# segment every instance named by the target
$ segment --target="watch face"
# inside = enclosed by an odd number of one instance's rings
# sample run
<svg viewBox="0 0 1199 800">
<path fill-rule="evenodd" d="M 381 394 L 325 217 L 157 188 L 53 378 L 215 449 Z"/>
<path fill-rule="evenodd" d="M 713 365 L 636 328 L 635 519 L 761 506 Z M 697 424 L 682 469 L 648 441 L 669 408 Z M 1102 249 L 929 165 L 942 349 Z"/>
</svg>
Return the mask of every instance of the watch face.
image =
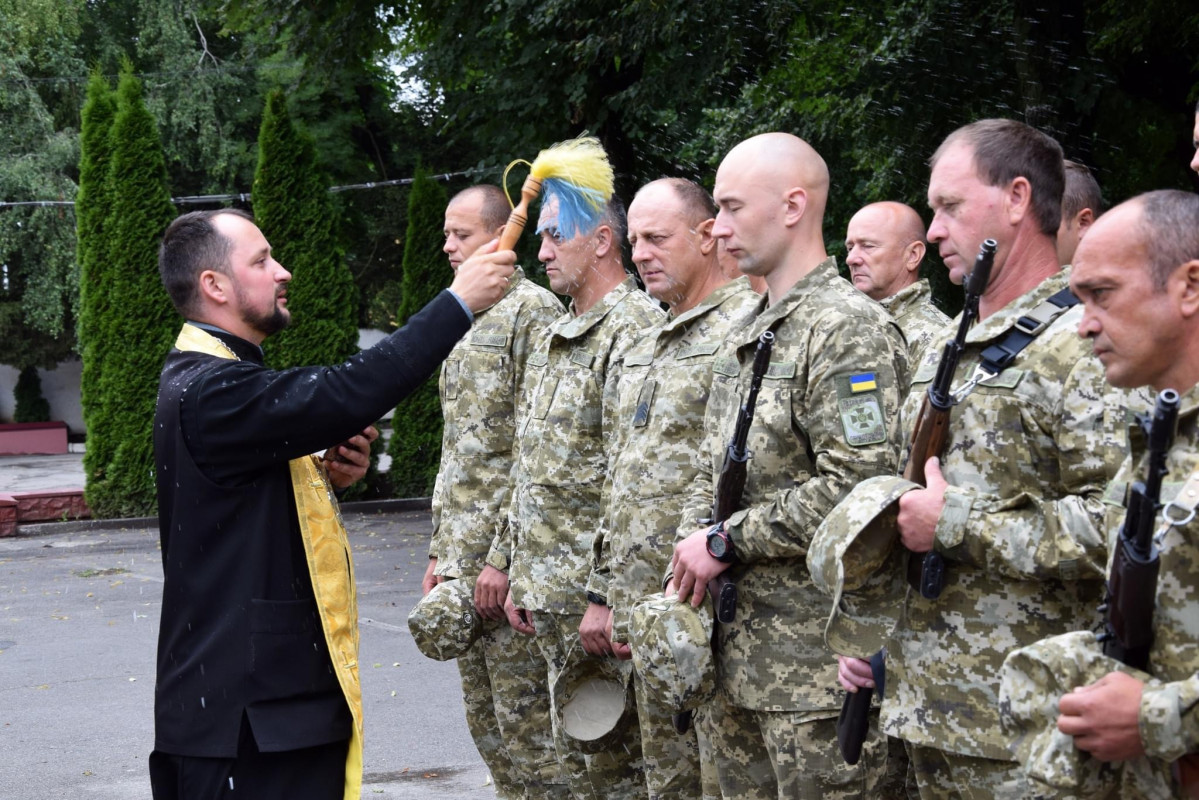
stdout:
<svg viewBox="0 0 1199 800">
<path fill-rule="evenodd" d="M 724 557 L 727 551 L 727 539 L 723 536 L 715 533 L 710 535 L 707 540 L 707 548 L 711 556 L 718 559 Z"/>
</svg>

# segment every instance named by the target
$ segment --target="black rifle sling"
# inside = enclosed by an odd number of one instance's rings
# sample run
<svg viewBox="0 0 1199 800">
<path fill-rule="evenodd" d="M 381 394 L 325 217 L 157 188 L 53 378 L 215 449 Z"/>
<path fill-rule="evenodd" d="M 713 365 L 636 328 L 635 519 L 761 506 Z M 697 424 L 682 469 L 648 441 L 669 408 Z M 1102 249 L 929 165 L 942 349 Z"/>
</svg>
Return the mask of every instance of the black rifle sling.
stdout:
<svg viewBox="0 0 1199 800">
<path fill-rule="evenodd" d="M 1020 352 L 1039 336 L 1056 319 L 1071 308 L 1079 303 L 1079 300 L 1067 287 L 1048 298 L 1027 315 L 1021 317 L 1016 321 L 1015 326 L 1001 341 L 988 347 L 982 352 L 980 367 L 992 376 L 997 375 L 1010 366 Z"/>
</svg>

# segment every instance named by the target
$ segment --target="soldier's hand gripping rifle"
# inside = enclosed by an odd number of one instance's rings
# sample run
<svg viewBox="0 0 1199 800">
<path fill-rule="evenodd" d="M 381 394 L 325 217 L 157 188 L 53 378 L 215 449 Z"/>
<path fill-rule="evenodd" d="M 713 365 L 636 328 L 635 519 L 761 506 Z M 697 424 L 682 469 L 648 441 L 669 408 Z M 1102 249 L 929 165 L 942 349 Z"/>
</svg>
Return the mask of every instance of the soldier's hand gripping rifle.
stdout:
<svg viewBox="0 0 1199 800">
<path fill-rule="evenodd" d="M 751 453 L 746 446 L 762 381 L 768 368 L 774 339 L 773 331 L 761 333 L 755 352 L 750 386 L 744 402 L 739 410 L 734 434 L 726 449 L 720 473 L 716 485 L 710 517 L 699 521 L 702 526 L 726 521 L 740 506 L 747 476 L 747 466 Z M 710 580 L 707 587 L 713 603 L 715 619 L 723 623 L 731 623 L 735 618 L 737 595 L 736 585 L 728 578 L 727 571 Z"/>
<path fill-rule="evenodd" d="M 1167 472 L 1166 459 L 1175 435 L 1180 404 L 1180 394 L 1170 388 L 1159 392 L 1153 412 L 1139 419 L 1148 439 L 1148 469 L 1144 481 L 1135 481 L 1130 487 L 1127 508 L 1109 578 L 1107 598 L 1103 610 L 1107 612 L 1106 632 L 1099 637 L 1105 654 L 1137 669 L 1146 670 L 1153 638 L 1152 623 L 1160 561 L 1160 555 L 1154 539 L 1155 521 L 1161 508 L 1160 493 L 1162 480 Z"/>
<path fill-rule="evenodd" d="M 727 447 L 715 490 L 710 518 L 698 520 L 700 525 L 709 525 L 726 521 L 740 506 L 747 476 L 747 467 L 751 454 L 747 446 L 748 438 L 762 381 L 768 368 L 775 335 L 770 330 L 761 334 L 756 347 L 749 390 L 739 410 L 734 434 Z M 723 623 L 731 623 L 735 618 L 737 598 L 737 587 L 727 576 L 727 570 L 708 582 L 707 589 L 712 601 L 715 619 Z M 679 734 L 685 734 L 691 725 L 692 711 L 684 711 L 672 715 L 673 725 Z"/>
<path fill-rule="evenodd" d="M 967 333 L 978 317 L 979 300 L 987 286 L 997 246 L 996 240 L 987 239 L 981 245 L 973 270 L 965 281 L 965 301 L 956 336 L 945 345 L 934 379 L 923 400 L 913 431 L 903 477 L 921 485 L 926 485 L 925 466 L 928 459 L 941 454 L 947 437 L 950 411 L 960 398 L 954 396 L 950 388 L 965 346 Z M 921 557 L 914 553 L 909 555 L 908 582 L 926 598 L 937 599 L 944 585 L 944 559 L 936 550 L 930 550 Z"/>
</svg>

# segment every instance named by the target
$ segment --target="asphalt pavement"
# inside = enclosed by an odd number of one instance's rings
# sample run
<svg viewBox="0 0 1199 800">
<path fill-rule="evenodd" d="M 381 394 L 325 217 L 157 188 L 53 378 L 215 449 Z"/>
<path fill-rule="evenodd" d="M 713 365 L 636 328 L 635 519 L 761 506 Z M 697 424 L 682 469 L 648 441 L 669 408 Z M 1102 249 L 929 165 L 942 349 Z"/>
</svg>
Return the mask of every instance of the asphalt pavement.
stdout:
<svg viewBox="0 0 1199 800">
<path fill-rule="evenodd" d="M 21 527 L 19 536 L 0 539 L 0 800 L 150 800 L 147 760 L 153 741 L 152 707 L 156 640 L 161 603 L 162 572 L 156 528 L 63 524 Z M 431 525 L 428 512 L 346 513 L 358 581 L 365 730 L 364 798 L 495 797 L 489 776 L 465 728 L 457 665 L 430 661 L 417 652 L 407 628 L 406 616 L 419 597 Z"/>
</svg>

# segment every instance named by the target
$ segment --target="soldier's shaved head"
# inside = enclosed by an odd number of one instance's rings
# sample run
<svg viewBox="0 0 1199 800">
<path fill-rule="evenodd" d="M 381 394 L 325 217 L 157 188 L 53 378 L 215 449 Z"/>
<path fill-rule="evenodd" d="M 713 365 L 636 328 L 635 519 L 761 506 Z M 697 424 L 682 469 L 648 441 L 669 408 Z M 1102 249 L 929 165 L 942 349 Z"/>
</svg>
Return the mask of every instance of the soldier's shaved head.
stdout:
<svg viewBox="0 0 1199 800">
<path fill-rule="evenodd" d="M 822 227 L 829 187 L 829 172 L 823 158 L 807 143 L 789 133 L 767 133 L 747 139 L 734 147 L 723 160 L 717 172 L 713 195 L 719 209 L 712 235 L 724 241 L 729 256 L 736 260 L 740 270 L 747 275 L 765 277 L 771 302 L 775 301 L 801 278 L 826 259 Z"/>
</svg>

